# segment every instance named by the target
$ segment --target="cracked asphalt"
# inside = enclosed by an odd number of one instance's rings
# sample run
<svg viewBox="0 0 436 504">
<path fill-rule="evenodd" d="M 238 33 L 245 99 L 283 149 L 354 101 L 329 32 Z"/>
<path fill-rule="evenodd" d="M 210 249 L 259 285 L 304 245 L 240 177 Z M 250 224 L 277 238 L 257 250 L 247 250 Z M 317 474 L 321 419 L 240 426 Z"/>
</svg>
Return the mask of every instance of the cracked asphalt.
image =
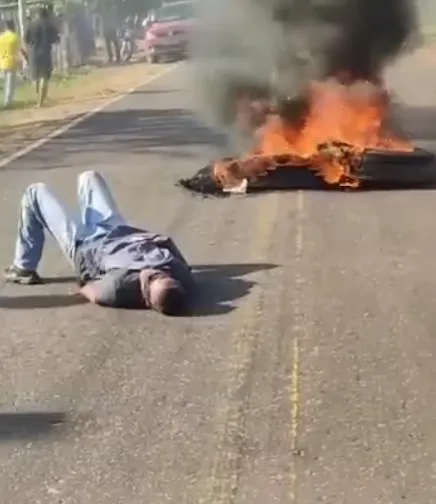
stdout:
<svg viewBox="0 0 436 504">
<path fill-rule="evenodd" d="M 294 504 L 400 504 L 427 504 L 436 502 L 436 335 L 436 281 L 433 273 L 436 253 L 435 194 L 433 190 L 385 191 L 343 193 L 300 191 L 204 200 L 175 187 L 178 177 L 191 175 L 215 155 L 217 138 L 193 113 L 194 98 L 189 91 L 189 66 L 183 65 L 1 170 L 0 256 L 6 268 L 13 249 L 18 199 L 29 182 L 47 181 L 70 205 L 74 205 L 76 176 L 83 170 L 96 169 L 106 176 L 125 215 L 135 223 L 171 234 L 196 268 L 201 297 L 195 316 L 172 321 L 156 314 L 105 309 L 80 303 L 68 266 L 54 246 L 49 244 L 40 272 L 51 280 L 45 286 L 0 286 L 0 476 L 1 502 L 7 504 Z M 436 150 L 436 71 L 424 60 L 410 55 L 389 72 L 390 83 L 403 106 L 400 112 L 404 128 L 423 146 Z"/>
</svg>

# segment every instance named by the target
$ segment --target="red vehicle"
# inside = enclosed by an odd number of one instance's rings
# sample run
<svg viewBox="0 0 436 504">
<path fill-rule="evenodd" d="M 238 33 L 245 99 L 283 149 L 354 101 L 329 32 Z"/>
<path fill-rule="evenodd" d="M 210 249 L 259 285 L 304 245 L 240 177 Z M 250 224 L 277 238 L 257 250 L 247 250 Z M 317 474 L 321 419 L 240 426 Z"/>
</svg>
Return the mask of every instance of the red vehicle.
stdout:
<svg viewBox="0 0 436 504">
<path fill-rule="evenodd" d="M 181 58 L 187 55 L 190 34 L 195 20 L 195 1 L 189 0 L 185 0 L 168 3 L 163 3 L 160 8 L 149 13 L 145 28 L 145 49 L 148 61 L 152 63 L 157 62 L 164 58 Z"/>
</svg>

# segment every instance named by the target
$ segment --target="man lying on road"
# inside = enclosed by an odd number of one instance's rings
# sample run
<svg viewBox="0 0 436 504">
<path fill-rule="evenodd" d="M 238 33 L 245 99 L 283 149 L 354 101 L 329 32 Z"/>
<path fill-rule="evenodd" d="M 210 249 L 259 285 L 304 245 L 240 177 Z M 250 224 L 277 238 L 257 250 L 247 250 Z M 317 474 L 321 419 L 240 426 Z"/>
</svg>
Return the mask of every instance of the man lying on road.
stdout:
<svg viewBox="0 0 436 504">
<path fill-rule="evenodd" d="M 187 312 L 193 292 L 194 283 L 190 268 L 180 251 L 170 238 L 131 226 L 122 217 L 103 177 L 98 172 L 88 171 L 81 174 L 78 179 L 78 195 L 81 219 L 72 218 L 44 183 L 33 184 L 25 191 L 21 203 L 14 262 L 5 272 L 5 279 L 10 282 L 29 285 L 43 282 L 36 271 L 42 255 L 46 230 L 51 233 L 74 268 L 83 295 L 90 301 L 99 305 L 124 308 L 150 308 L 168 315 L 181 315 Z"/>
</svg>

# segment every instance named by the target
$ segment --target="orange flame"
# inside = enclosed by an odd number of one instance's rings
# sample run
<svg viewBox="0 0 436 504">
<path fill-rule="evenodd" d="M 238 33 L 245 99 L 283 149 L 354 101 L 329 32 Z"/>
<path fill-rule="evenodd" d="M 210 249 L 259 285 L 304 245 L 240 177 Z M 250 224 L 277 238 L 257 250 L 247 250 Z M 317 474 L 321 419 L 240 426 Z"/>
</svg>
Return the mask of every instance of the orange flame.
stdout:
<svg viewBox="0 0 436 504">
<path fill-rule="evenodd" d="M 217 180 L 224 188 L 235 185 L 243 178 L 255 178 L 262 175 L 282 164 L 305 167 L 312 170 L 329 184 L 356 187 L 360 184 L 353 174 L 353 167 L 360 164 L 365 150 L 414 151 L 410 142 L 396 138 L 384 130 L 383 123 L 386 117 L 388 102 L 386 93 L 381 86 L 366 82 L 356 82 L 350 85 L 345 85 L 333 79 L 328 81 L 313 83 L 309 92 L 309 108 L 301 126 L 295 126 L 280 117 L 270 115 L 265 124 L 258 132 L 258 141 L 256 149 L 251 155 L 238 159 L 221 161 L 215 164 L 214 173 Z"/>
</svg>

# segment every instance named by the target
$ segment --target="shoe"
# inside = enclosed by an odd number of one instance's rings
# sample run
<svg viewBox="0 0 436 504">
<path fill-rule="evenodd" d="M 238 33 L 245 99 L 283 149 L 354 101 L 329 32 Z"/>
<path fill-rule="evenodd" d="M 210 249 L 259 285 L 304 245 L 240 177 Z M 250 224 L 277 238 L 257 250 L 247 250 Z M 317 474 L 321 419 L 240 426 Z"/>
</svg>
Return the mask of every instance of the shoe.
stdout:
<svg viewBox="0 0 436 504">
<path fill-rule="evenodd" d="M 4 275 L 6 282 L 24 285 L 30 285 L 41 284 L 42 280 L 36 271 L 27 270 L 15 267 L 13 265 L 5 270 Z"/>
</svg>

